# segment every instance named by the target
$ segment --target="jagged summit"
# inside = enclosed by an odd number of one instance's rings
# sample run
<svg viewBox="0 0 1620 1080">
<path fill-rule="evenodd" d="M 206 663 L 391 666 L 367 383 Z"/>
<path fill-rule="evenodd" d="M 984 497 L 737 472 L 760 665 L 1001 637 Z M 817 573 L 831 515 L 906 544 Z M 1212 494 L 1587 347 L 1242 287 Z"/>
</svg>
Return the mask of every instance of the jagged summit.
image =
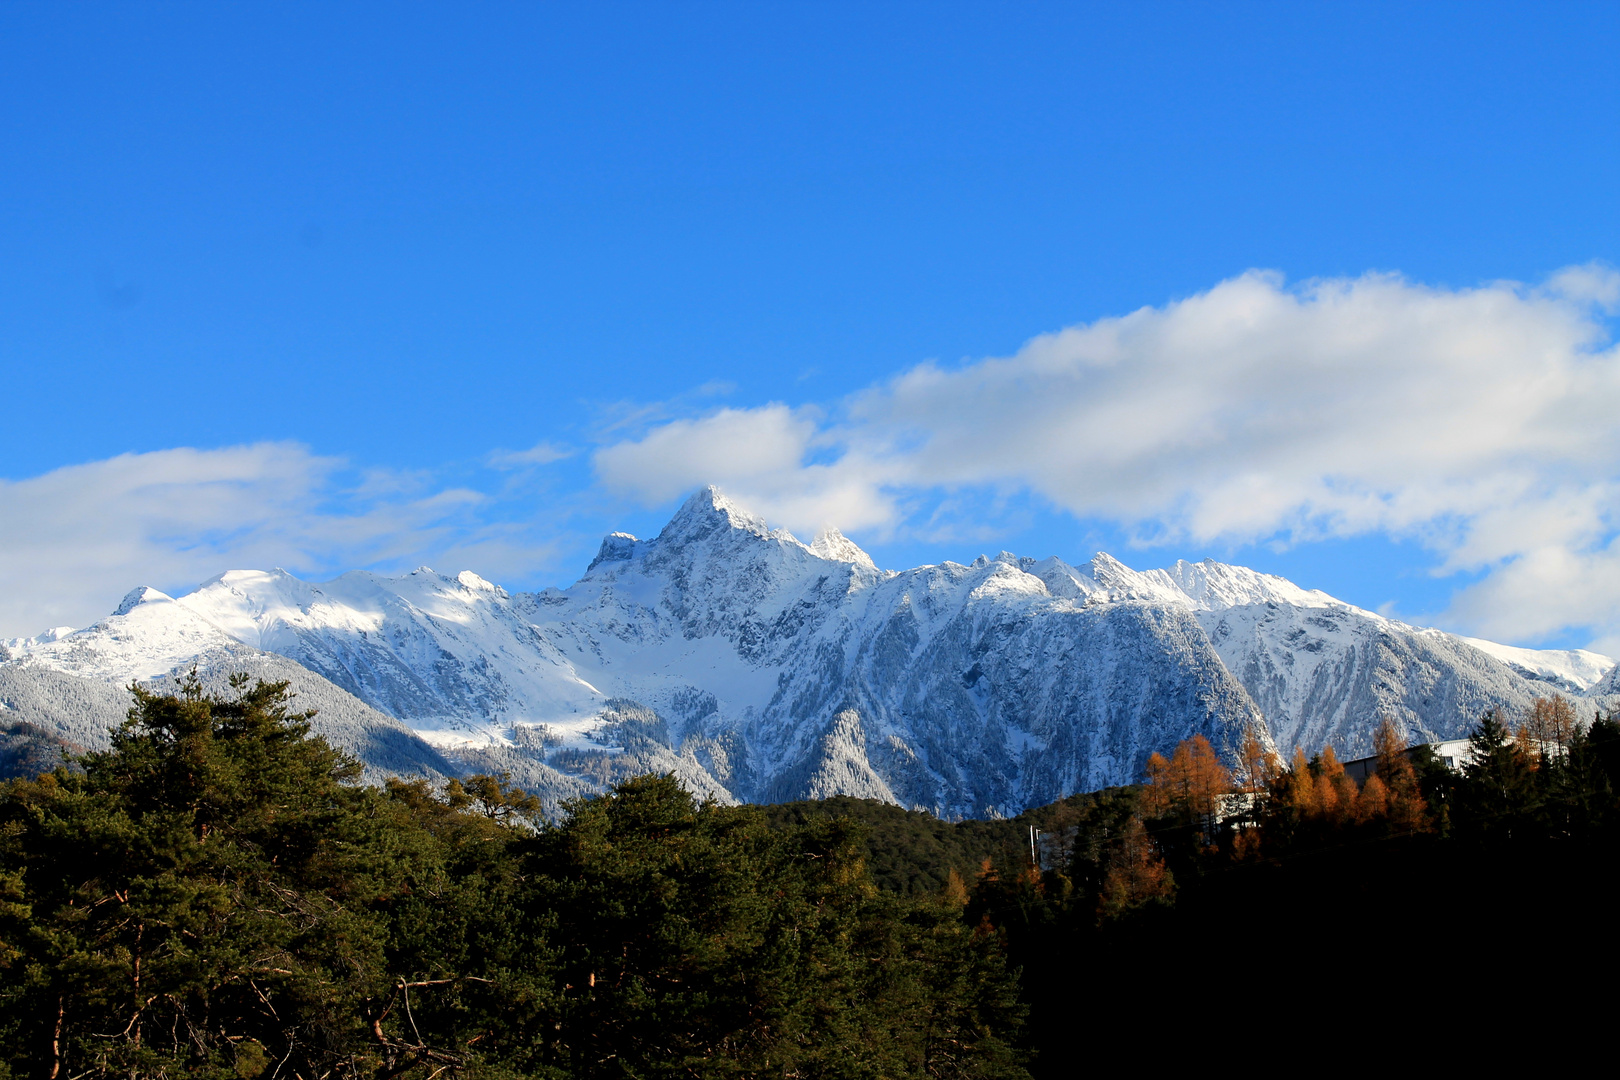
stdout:
<svg viewBox="0 0 1620 1080">
<path fill-rule="evenodd" d="M 481 592 L 505 595 L 505 590 L 469 570 L 464 570 L 457 575 L 455 580 L 464 588 L 473 592 Z"/>
<path fill-rule="evenodd" d="M 632 557 L 638 540 L 634 535 L 623 532 L 613 532 L 604 537 L 597 555 L 587 567 L 587 573 L 594 570 L 602 563 L 626 560 Z"/>
<path fill-rule="evenodd" d="M 1200 609 L 1215 610 L 1242 605 L 1274 602 L 1303 607 L 1346 607 L 1350 606 L 1319 590 L 1306 590 L 1279 576 L 1261 573 L 1247 568 L 1220 563 L 1211 558 L 1195 563 L 1179 560 L 1167 570 L 1149 572 L 1162 575 Z"/>
<path fill-rule="evenodd" d="M 742 530 L 761 537 L 772 536 L 772 531 L 764 519 L 743 508 L 725 496 L 717 487 L 711 485 L 701 489 L 688 498 L 661 531 L 656 539 L 665 543 L 677 543 L 698 540 L 725 529 Z"/>
<path fill-rule="evenodd" d="M 821 531 L 810 546 L 811 551 L 822 558 L 832 561 L 853 563 L 871 569 L 877 569 L 875 563 L 865 551 L 842 534 L 837 528 L 829 526 Z"/>
</svg>

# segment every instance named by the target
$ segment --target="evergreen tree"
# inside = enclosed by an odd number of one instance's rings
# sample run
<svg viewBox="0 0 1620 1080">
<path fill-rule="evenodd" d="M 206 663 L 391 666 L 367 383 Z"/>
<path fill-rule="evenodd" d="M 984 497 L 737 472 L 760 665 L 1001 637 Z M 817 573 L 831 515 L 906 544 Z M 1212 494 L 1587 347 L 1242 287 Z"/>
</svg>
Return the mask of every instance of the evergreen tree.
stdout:
<svg viewBox="0 0 1620 1080">
<path fill-rule="evenodd" d="M 464 777 L 437 791 L 422 779 L 361 788 L 356 763 L 309 733 L 308 715 L 291 711 L 285 684 L 233 682 L 234 698 L 208 697 L 193 678 L 175 696 L 141 693 L 109 750 L 47 776 L 0 786 L 0 1076 L 385 1077 L 744 1076 L 1025 1077 L 1015 1040 L 1024 1012 L 998 936 L 975 933 L 958 897 L 906 901 L 873 887 L 851 824 L 823 817 L 784 829 L 771 828 L 760 809 L 699 805 L 670 777 L 645 777 L 565 807 L 560 822 L 543 822 L 538 802 L 502 777 Z"/>
<path fill-rule="evenodd" d="M 873 888 L 859 854 L 858 839 L 846 822 L 818 818 L 790 830 L 771 830 L 758 809 L 699 805 L 671 776 L 627 780 L 606 796 L 570 803 L 565 821 L 535 839 L 530 865 L 541 885 L 534 900 L 554 913 L 564 983 L 546 1063 L 572 1075 L 707 1076 L 799 1075 L 898 1077 L 1022 1075 L 1005 1034 L 1016 1029 L 1021 1008 L 994 941 L 976 939 L 955 906 L 932 900 L 907 906 Z"/>
<path fill-rule="evenodd" d="M 1612 711 L 1607 717 L 1599 710 L 1590 726 L 1586 730 L 1585 751 L 1606 780 L 1609 791 L 1620 796 L 1620 725 Z"/>
<path fill-rule="evenodd" d="M 308 732 L 309 715 L 290 712 L 286 685 L 233 681 L 234 699 L 209 698 L 193 677 L 172 697 L 135 689 L 135 705 L 106 752 L 84 756 L 81 769 L 9 784 L 0 800 L 7 886 L 0 1019 L 15 1063 L 44 1062 L 46 1076 L 140 1075 L 253 1076 L 276 1065 L 285 1076 L 408 1070 L 414 1064 L 459 1064 L 472 1059 L 454 1047 L 456 1033 L 434 1028 L 437 990 L 457 991 L 467 973 L 447 965 L 445 924 L 464 924 L 469 897 L 452 883 L 444 848 L 400 803 L 353 784 L 360 766 Z M 416 1008 L 393 1007 L 414 986 Z"/>
<path fill-rule="evenodd" d="M 1461 782 L 1457 784 L 1455 822 L 1459 831 L 1477 840 L 1495 843 L 1512 841 L 1517 830 L 1519 840 L 1525 839 L 1541 803 L 1533 761 L 1514 739 L 1505 718 L 1493 708 L 1485 713 L 1471 735 Z"/>
</svg>

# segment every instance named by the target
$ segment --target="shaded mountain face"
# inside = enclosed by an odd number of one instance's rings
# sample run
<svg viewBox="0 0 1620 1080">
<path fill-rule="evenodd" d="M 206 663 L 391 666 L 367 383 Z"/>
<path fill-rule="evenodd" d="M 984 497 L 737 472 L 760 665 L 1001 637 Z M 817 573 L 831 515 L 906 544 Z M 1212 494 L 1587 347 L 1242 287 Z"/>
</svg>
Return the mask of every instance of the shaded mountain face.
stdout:
<svg viewBox="0 0 1620 1080">
<path fill-rule="evenodd" d="M 1137 780 L 1147 755 L 1199 733 L 1229 752 L 1249 731 L 1280 748 L 1362 753 L 1383 714 L 1422 738 L 1460 734 L 1490 705 L 1521 709 L 1539 694 L 1594 685 L 1613 663 L 1592 655 L 1526 654 L 1514 666 L 1459 638 L 1406 626 L 1266 575 L 1207 561 L 1140 573 L 1103 554 L 1084 567 L 1008 555 L 890 573 L 834 531 L 806 545 L 707 489 L 691 498 L 654 540 L 611 534 L 581 580 L 569 589 L 512 595 L 467 571 L 451 579 L 424 568 L 397 579 L 356 572 L 316 586 L 281 572 L 228 572 L 178 600 L 140 589 L 97 627 L 8 643 L 10 663 L 95 680 L 161 677 L 199 655 L 218 665 L 246 653 L 287 657 L 351 699 L 406 725 L 458 768 L 508 768 L 517 780 L 551 795 L 579 794 L 635 772 L 672 771 L 696 792 L 719 799 L 775 801 L 843 794 L 887 800 L 949 816 L 1007 815 L 1079 791 Z"/>
</svg>

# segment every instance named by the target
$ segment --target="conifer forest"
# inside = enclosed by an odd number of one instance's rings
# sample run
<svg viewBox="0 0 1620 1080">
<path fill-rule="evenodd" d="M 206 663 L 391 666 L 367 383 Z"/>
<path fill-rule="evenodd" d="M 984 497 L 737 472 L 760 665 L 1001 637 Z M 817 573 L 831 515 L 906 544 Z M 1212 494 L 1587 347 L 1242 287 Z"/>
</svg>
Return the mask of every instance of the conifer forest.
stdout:
<svg viewBox="0 0 1620 1080">
<path fill-rule="evenodd" d="M 1148 761 L 1142 784 L 1075 796 L 1010 820 L 945 822 L 921 812 L 854 798 L 735 808 L 697 801 L 669 776 L 631 779 L 598 796 L 547 807 L 500 776 L 362 786 L 357 764 L 311 733 L 284 685 L 239 680 L 221 697 L 192 682 L 166 697 L 140 689 L 111 746 L 36 775 L 39 757 L 17 756 L 0 793 L 0 1077 L 872 1077 L 1076 1076 L 1099 1041 L 1144 1043 L 1157 1033 L 1221 1031 L 1409 994 L 1484 993 L 1523 974 L 1572 970 L 1614 942 L 1604 917 L 1620 824 L 1620 723 L 1581 715 L 1556 695 L 1521 716 L 1481 716 L 1462 768 L 1452 769 L 1384 723 L 1370 776 L 1353 780 L 1331 750 L 1285 762 L 1253 739 L 1225 756 L 1200 736 Z"/>
</svg>

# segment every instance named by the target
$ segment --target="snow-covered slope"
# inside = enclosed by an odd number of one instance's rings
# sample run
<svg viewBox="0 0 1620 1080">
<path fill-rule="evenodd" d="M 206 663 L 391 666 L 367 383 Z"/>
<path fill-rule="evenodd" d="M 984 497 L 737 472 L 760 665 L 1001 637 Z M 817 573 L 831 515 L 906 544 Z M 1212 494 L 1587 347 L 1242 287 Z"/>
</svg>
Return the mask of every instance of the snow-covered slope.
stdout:
<svg viewBox="0 0 1620 1080">
<path fill-rule="evenodd" d="M 1568 693 L 1580 694 L 1595 689 L 1614 668 L 1617 662 L 1610 657 L 1584 650 L 1534 650 L 1503 645 L 1479 639 L 1464 637 L 1459 640 L 1501 661 L 1526 678 L 1547 683 Z"/>
<path fill-rule="evenodd" d="M 109 731 L 123 721 L 131 704 L 130 683 L 141 683 L 158 692 L 173 692 L 184 674 L 194 669 L 209 690 L 226 693 L 229 675 L 244 672 L 256 680 L 289 682 L 298 711 L 316 710 L 311 729 L 357 757 L 365 767 L 365 778 L 376 783 L 387 775 L 440 777 L 461 771 L 398 719 L 381 712 L 287 657 L 246 646 L 171 598 L 153 589 L 137 589 L 128 595 L 113 615 L 82 631 L 60 628 L 31 639 L 13 639 L 0 646 L 0 716 L 33 724 L 58 737 L 92 750 L 109 746 Z"/>
<path fill-rule="evenodd" d="M 1228 675 L 1189 612 L 1128 600 L 1054 594 L 1011 555 L 966 566 L 949 563 L 896 574 L 877 571 L 866 558 L 830 558 L 707 492 L 690 501 L 656 540 L 607 547 L 584 579 L 570 590 L 524 598 L 531 612 L 590 683 L 647 703 L 672 720 L 683 739 L 721 752 L 712 769 L 740 797 L 776 799 L 848 792 L 964 815 L 1007 812 L 1073 791 L 1133 780 L 1147 754 L 1198 731 L 1231 746 L 1245 728 L 1263 729 L 1248 697 Z"/>
<path fill-rule="evenodd" d="M 654 540 L 613 533 L 574 587 L 512 595 L 469 572 L 447 578 L 424 568 L 398 579 L 356 572 L 316 586 L 282 572 L 230 571 L 177 599 L 140 589 L 97 628 L 7 643 L 15 661 L 82 677 L 129 680 L 173 671 L 195 655 L 226 666 L 240 655 L 280 654 L 411 728 L 467 767 L 500 767 L 552 794 L 573 794 L 640 770 L 673 771 L 695 790 L 725 800 L 859 794 L 953 815 L 1007 814 L 1075 791 L 1136 780 L 1146 755 L 1199 732 L 1228 749 L 1251 729 L 1279 746 L 1361 753 L 1382 714 L 1427 737 L 1459 734 L 1489 705 L 1522 708 L 1538 694 L 1593 685 L 1613 662 L 1591 654 L 1493 653 L 1480 644 L 1395 622 L 1269 575 L 1209 561 L 1138 573 L 1102 553 L 1084 567 L 1008 555 L 889 573 L 832 530 L 806 545 L 708 489 L 693 496 Z"/>
<path fill-rule="evenodd" d="M 1488 707 L 1522 711 L 1538 696 L 1592 692 L 1616 661 L 1591 652 L 1520 649 L 1416 627 L 1349 605 L 1317 590 L 1304 590 L 1285 579 L 1207 560 L 1137 574 L 1104 555 L 1092 563 L 1092 578 L 1113 588 L 1192 607 L 1226 665 L 1259 705 L 1278 744 L 1312 752 L 1331 743 L 1342 757 L 1370 753 L 1372 734 L 1381 716 L 1393 719 L 1414 739 L 1432 740 L 1464 736 Z"/>
</svg>

